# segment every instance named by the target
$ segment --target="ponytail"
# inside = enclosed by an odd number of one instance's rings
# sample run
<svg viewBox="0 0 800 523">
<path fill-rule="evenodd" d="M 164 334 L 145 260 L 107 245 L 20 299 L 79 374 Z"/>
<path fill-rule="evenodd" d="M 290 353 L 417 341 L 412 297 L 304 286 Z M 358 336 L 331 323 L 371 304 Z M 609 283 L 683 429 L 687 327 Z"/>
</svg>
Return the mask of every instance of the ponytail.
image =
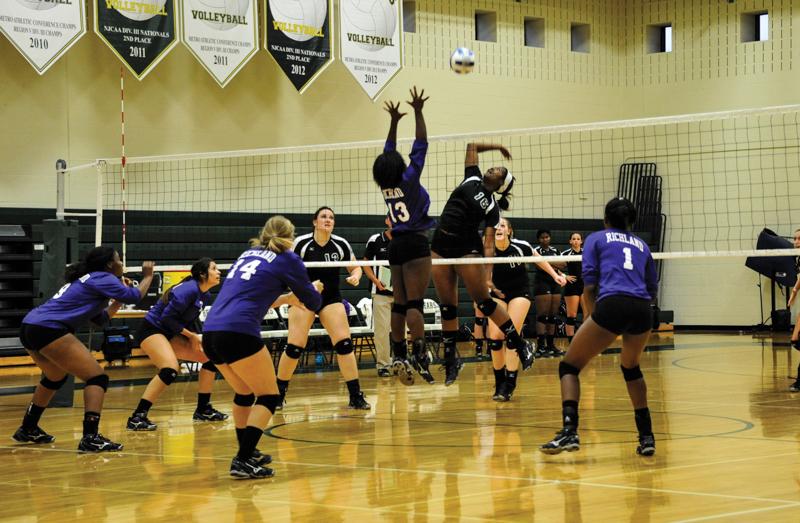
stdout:
<svg viewBox="0 0 800 523">
<path fill-rule="evenodd" d="M 279 254 L 283 252 L 291 250 L 294 242 L 295 227 L 287 218 L 277 215 L 270 218 L 263 227 L 259 237 L 250 239 L 250 247 L 258 247 L 266 249 Z"/>
<path fill-rule="evenodd" d="M 204 277 L 207 279 L 209 275 L 209 270 L 210 266 L 213 262 L 212 258 L 204 257 L 197 260 L 191 267 L 191 274 L 184 277 L 181 281 L 167 289 L 160 298 L 163 303 L 167 303 L 171 294 L 172 289 L 176 286 L 188 281 L 193 280 L 200 282 Z"/>
<path fill-rule="evenodd" d="M 107 246 L 98 246 L 87 252 L 79 261 L 68 266 L 65 270 L 65 281 L 68 283 L 74 282 L 83 276 L 91 272 L 108 271 L 108 263 L 113 261 L 116 251 L 113 247 Z"/>
</svg>

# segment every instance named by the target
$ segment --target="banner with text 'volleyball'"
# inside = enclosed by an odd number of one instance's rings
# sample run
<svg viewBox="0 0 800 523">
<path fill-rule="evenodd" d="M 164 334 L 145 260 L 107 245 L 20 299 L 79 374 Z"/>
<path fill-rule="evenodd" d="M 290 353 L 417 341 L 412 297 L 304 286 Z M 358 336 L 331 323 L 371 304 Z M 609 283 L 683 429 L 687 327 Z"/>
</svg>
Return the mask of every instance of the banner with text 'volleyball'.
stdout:
<svg viewBox="0 0 800 523">
<path fill-rule="evenodd" d="M 402 41 L 402 23 L 401 0 L 340 0 L 340 45 L 342 62 L 361 86 L 370 98 L 374 100 L 383 89 L 400 70 L 403 64 Z"/>
<path fill-rule="evenodd" d="M 0 5 L 0 30 L 35 69 L 40 75 L 45 72 L 79 39 L 86 33 L 85 5 L 83 0 L 1 0 Z"/>
<path fill-rule="evenodd" d="M 182 0 L 182 40 L 190 51 L 213 77 L 221 87 L 225 87 L 256 53 L 258 48 L 257 0 Z"/>
<path fill-rule="evenodd" d="M 332 5 L 329 0 L 266 0 L 265 17 L 265 47 L 299 92 L 303 92 L 311 83 L 333 60 Z"/>
<path fill-rule="evenodd" d="M 177 32 L 175 0 L 94 0 L 95 10 L 95 31 L 138 79 L 142 79 L 168 54 L 178 41 Z"/>
</svg>

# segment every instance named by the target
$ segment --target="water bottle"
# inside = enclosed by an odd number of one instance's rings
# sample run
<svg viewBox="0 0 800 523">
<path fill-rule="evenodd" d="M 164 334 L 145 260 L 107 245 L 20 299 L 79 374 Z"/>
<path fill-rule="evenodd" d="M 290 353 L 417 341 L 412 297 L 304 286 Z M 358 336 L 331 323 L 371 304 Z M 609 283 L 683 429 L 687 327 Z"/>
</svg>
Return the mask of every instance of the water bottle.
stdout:
<svg viewBox="0 0 800 523">
<path fill-rule="evenodd" d="M 317 367 L 321 367 L 324 365 L 325 361 L 323 354 L 321 352 L 317 352 L 315 358 L 315 363 Z"/>
</svg>

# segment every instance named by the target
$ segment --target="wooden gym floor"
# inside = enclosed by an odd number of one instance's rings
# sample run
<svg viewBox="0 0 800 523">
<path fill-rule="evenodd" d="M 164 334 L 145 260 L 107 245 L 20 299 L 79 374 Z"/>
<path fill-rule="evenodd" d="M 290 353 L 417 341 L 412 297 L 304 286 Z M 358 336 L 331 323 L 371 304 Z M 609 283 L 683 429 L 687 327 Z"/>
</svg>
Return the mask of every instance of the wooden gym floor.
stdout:
<svg viewBox="0 0 800 523">
<path fill-rule="evenodd" d="M 0 446 L 1 521 L 262 521 L 391 521 L 395 522 L 480 521 L 800 521 L 800 395 L 786 391 L 799 361 L 786 344 L 739 335 L 676 334 L 653 340 L 661 348 L 647 353 L 642 360 L 657 439 L 657 456 L 646 459 L 635 455 L 636 430 L 615 354 L 600 356 L 582 375 L 581 428 L 582 450 L 549 457 L 535 450 L 560 427 L 560 401 L 555 359 L 537 361 L 533 371 L 521 375 L 514 401 L 504 405 L 490 400 L 493 378 L 489 362 L 467 363 L 456 386 L 418 384 L 409 388 L 388 379 L 379 380 L 371 369 L 362 371 L 362 384 L 374 409 L 367 413 L 346 410 L 346 390 L 337 372 L 298 375 L 292 383 L 287 410 L 279 412 L 259 446 L 275 458 L 276 478 L 264 481 L 234 481 L 227 476 L 235 441 L 232 420 L 217 424 L 192 423 L 196 383 L 176 383 L 150 413 L 159 431 L 131 434 L 123 426 L 144 387 L 136 386 L 110 388 L 100 428 L 105 435 L 126 445 L 119 454 L 76 455 L 82 416 L 81 409 L 50 409 L 44 416 L 41 426 L 58 438 L 53 446 L 17 446 L 8 438 L 17 427 L 30 395 L 0 395 L 0 431 L 6 443 Z M 28 369 L 5 369 L 0 385 L 36 382 Z M 231 390 L 218 380 L 212 400 L 223 411 L 230 412 Z M 138 367 L 113 371 L 112 378 L 147 375 L 152 369 Z"/>
</svg>

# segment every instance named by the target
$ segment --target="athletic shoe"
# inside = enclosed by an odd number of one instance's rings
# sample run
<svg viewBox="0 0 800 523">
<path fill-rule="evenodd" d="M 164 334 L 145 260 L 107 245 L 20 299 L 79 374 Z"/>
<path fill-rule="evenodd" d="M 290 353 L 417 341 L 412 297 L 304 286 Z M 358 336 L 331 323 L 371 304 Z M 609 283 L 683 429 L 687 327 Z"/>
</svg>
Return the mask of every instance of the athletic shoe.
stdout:
<svg viewBox="0 0 800 523">
<path fill-rule="evenodd" d="M 647 435 L 639 435 L 639 444 L 636 450 L 637 454 L 644 456 L 650 456 L 654 455 L 655 451 L 655 440 L 654 435 L 651 434 Z"/>
<path fill-rule="evenodd" d="M 455 360 L 449 362 L 445 362 L 445 386 L 449 386 L 453 384 L 457 379 L 460 371 L 463 366 L 463 364 L 460 359 L 461 358 L 456 357 Z"/>
<path fill-rule="evenodd" d="M 540 446 L 539 448 L 541 452 L 552 455 L 560 453 L 564 451 L 571 452 L 576 451 L 580 449 L 580 442 L 577 432 L 570 429 L 563 429 L 556 433 L 555 437 L 549 442 Z"/>
<path fill-rule="evenodd" d="M 518 354 L 520 361 L 522 370 L 527 371 L 533 366 L 535 358 L 533 349 L 530 343 L 526 340 L 521 340 L 523 341 L 523 345 L 517 349 Z"/>
<path fill-rule="evenodd" d="M 386 378 L 391 376 L 389 369 L 385 368 L 381 368 L 377 370 L 377 373 L 378 377 L 382 378 Z"/>
<path fill-rule="evenodd" d="M 126 429 L 133 431 L 153 431 L 157 429 L 157 425 L 148 419 L 147 415 L 140 413 L 135 413 L 130 417 L 128 418 L 127 425 Z"/>
<path fill-rule="evenodd" d="M 228 419 L 228 415 L 213 408 L 213 407 L 209 402 L 202 411 L 200 410 L 196 410 L 193 415 L 193 420 L 200 421 L 207 421 L 211 422 L 218 421 L 223 421 Z"/>
<path fill-rule="evenodd" d="M 794 392 L 800 392 L 800 377 L 798 377 L 798 379 L 789 387 L 789 391 Z"/>
<path fill-rule="evenodd" d="M 500 402 L 506 402 L 510 401 L 513 395 L 515 388 L 516 387 L 505 381 L 500 384 L 497 393 L 493 396 L 493 400 Z"/>
<path fill-rule="evenodd" d="M 394 374 L 397 375 L 401 383 L 409 386 L 414 384 L 414 369 L 408 359 L 404 358 L 395 358 L 392 364 Z"/>
<path fill-rule="evenodd" d="M 124 448 L 122 444 L 113 442 L 106 438 L 100 434 L 91 434 L 87 435 L 84 435 L 80 441 L 78 447 L 78 452 L 107 452 L 120 451 Z"/>
<path fill-rule="evenodd" d="M 263 454 L 260 450 L 256 449 L 252 453 L 252 458 L 256 460 L 259 466 L 263 466 L 271 463 L 272 459 L 271 455 L 267 454 Z"/>
<path fill-rule="evenodd" d="M 362 410 L 370 410 L 371 406 L 365 399 L 363 392 L 359 392 L 355 395 L 351 395 L 348 407 L 349 409 Z"/>
<path fill-rule="evenodd" d="M 547 352 L 548 357 L 561 357 L 565 355 L 565 352 L 562 351 L 553 345 L 552 345 L 545 348 L 546 354 Z"/>
<path fill-rule="evenodd" d="M 412 355 L 410 362 L 424 380 L 429 384 L 433 384 L 435 380 L 429 370 L 429 365 L 430 363 L 427 351 L 424 351 L 419 354 Z"/>
<path fill-rule="evenodd" d="M 475 357 L 477 361 L 480 361 L 484 358 L 482 350 L 480 350 L 476 349 L 475 356 Z"/>
<path fill-rule="evenodd" d="M 244 460 L 237 457 L 234 457 L 231 463 L 230 474 L 234 479 L 257 479 L 270 478 L 274 476 L 274 470 L 267 467 L 262 467 L 258 460 L 254 457 Z"/>
<path fill-rule="evenodd" d="M 21 426 L 17 430 L 12 436 L 12 440 L 22 443 L 47 444 L 54 442 L 55 437 L 44 432 L 41 428 L 37 426 L 32 429 L 27 429 Z"/>
<path fill-rule="evenodd" d="M 534 356 L 536 359 L 545 358 L 549 357 L 547 351 L 542 348 L 536 348 L 535 353 L 534 351 Z"/>
<path fill-rule="evenodd" d="M 286 405 L 285 394 L 280 394 L 280 400 L 278 404 L 275 408 L 276 411 L 281 411 L 284 409 Z"/>
</svg>

